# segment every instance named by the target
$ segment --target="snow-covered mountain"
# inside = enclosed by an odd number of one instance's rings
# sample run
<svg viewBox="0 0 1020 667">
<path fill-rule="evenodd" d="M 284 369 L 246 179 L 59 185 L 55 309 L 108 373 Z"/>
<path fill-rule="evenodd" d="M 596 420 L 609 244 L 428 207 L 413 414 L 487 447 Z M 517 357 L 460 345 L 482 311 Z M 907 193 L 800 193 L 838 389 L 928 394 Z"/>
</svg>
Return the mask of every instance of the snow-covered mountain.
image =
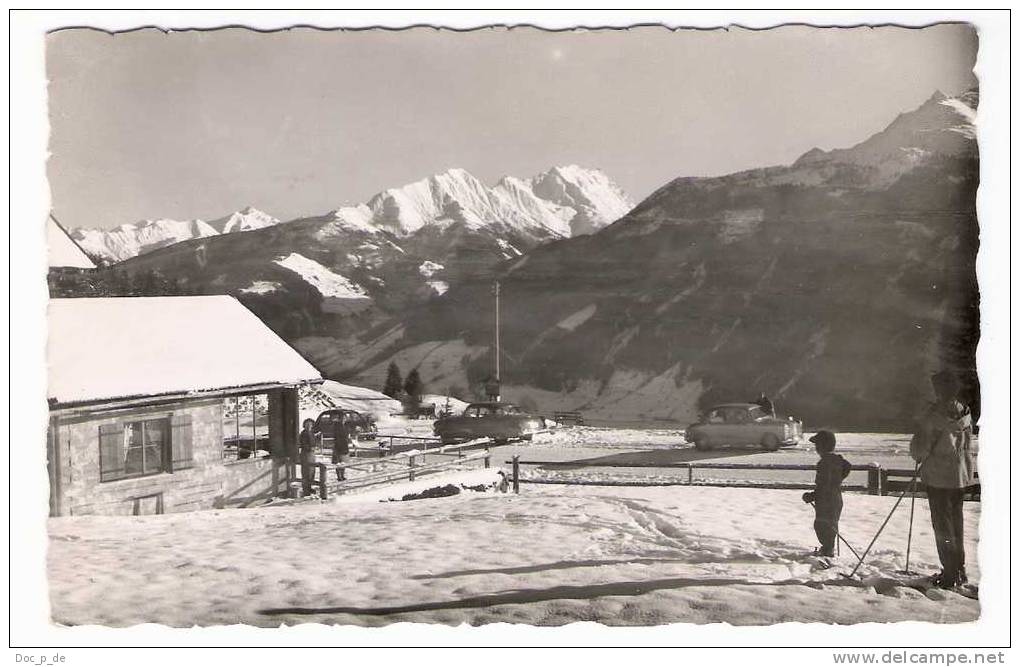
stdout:
<svg viewBox="0 0 1020 667">
<path fill-rule="evenodd" d="M 382 191 L 363 204 L 341 207 L 327 214 L 319 234 L 320 239 L 343 237 L 350 232 L 385 233 L 397 238 L 405 238 L 416 234 L 448 240 L 449 233 L 480 232 L 514 243 L 524 238 L 532 243 L 592 233 L 626 214 L 634 205 L 623 190 L 600 170 L 566 164 L 529 178 L 505 177 L 490 187 L 463 169 L 455 168 L 412 183 Z M 110 229 L 74 229 L 71 234 L 85 250 L 110 262 L 117 262 L 186 240 L 264 228 L 280 224 L 280 220 L 253 207 L 247 207 L 230 215 L 207 222 L 203 220 L 180 221 L 167 219 L 147 220 Z"/>
<path fill-rule="evenodd" d="M 490 187 L 463 169 L 453 169 L 413 183 L 380 192 L 365 203 L 275 225 L 275 219 L 250 209 L 203 225 L 201 235 L 178 234 L 179 244 L 165 238 L 158 249 L 141 255 L 142 243 L 127 245 L 122 237 L 101 237 L 106 246 L 121 243 L 117 257 L 134 254 L 115 267 L 142 280 L 151 272 L 195 292 L 236 295 L 287 339 L 354 335 L 391 317 L 420 307 L 466 280 L 487 280 L 495 266 L 548 242 L 588 233 L 610 224 L 632 207 L 629 198 L 602 172 L 570 164 L 527 178 L 504 177 Z M 229 233 L 251 229 L 248 234 Z"/>
<path fill-rule="evenodd" d="M 623 191 L 600 170 L 582 168 L 575 165 L 568 165 L 554 168 L 529 180 L 530 190 L 536 197 L 574 212 L 569 221 L 570 235 L 574 236 L 591 233 L 627 214 L 635 206 Z"/>
<path fill-rule="evenodd" d="M 220 233 L 240 232 L 263 228 L 279 224 L 280 220 L 254 207 L 249 206 L 241 210 L 219 219 L 210 222 L 209 224 Z"/>
<path fill-rule="evenodd" d="M 389 232 L 399 237 L 407 236 L 429 227 L 441 230 L 455 225 L 472 230 L 489 229 L 496 233 L 515 233 L 541 237 L 566 237 L 593 232 L 625 215 L 634 206 L 626 194 L 600 170 L 570 165 L 555 168 L 531 178 L 504 177 L 490 188 L 466 170 L 454 168 L 419 181 L 380 192 L 364 204 L 340 208 L 333 212 L 338 228 Z"/>
<path fill-rule="evenodd" d="M 279 220 L 253 207 L 247 208 L 210 222 L 200 219 L 189 220 L 157 219 L 148 219 L 132 224 L 124 224 L 112 229 L 99 229 L 79 228 L 71 230 L 71 235 L 83 249 L 94 256 L 102 258 L 110 262 L 117 262 L 164 247 L 187 240 L 256 229 L 278 224 Z"/>
</svg>

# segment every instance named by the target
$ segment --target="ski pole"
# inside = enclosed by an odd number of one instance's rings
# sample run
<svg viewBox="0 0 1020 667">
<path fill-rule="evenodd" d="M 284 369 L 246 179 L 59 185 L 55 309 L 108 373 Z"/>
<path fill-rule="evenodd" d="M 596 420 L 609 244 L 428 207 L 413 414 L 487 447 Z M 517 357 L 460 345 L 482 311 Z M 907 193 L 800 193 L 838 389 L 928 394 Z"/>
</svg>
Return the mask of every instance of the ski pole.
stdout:
<svg viewBox="0 0 1020 667">
<path fill-rule="evenodd" d="M 864 552 L 859 558 L 858 562 L 847 577 L 850 578 L 854 576 L 887 524 L 895 511 L 909 490 L 908 486 L 900 495 L 894 505 Z M 916 479 L 916 468 L 915 473 L 911 481 L 912 485 Z"/>
<path fill-rule="evenodd" d="M 855 557 L 860 558 L 859 554 L 847 540 L 837 531 L 837 536 L 838 540 L 848 547 Z M 813 501 L 810 503 L 812 507 L 816 507 Z"/>
<path fill-rule="evenodd" d="M 911 574 L 909 566 L 912 537 L 912 531 L 916 497 L 916 480 L 920 466 L 920 461 L 915 466 L 914 476 L 913 476 L 910 487 L 911 497 L 910 515 L 908 531 L 908 539 L 906 551 L 904 574 Z"/>
</svg>

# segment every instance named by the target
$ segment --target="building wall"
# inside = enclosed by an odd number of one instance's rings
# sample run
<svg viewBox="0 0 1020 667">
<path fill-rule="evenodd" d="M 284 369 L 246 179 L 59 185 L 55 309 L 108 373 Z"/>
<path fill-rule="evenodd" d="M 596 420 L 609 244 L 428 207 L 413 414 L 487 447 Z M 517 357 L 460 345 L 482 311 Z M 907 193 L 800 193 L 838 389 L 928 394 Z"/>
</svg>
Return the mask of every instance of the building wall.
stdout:
<svg viewBox="0 0 1020 667">
<path fill-rule="evenodd" d="M 248 505 L 282 493 L 286 490 L 287 466 L 285 458 L 288 444 L 295 436 L 273 431 L 274 425 L 286 423 L 280 416 L 288 411 L 281 396 L 292 395 L 285 390 L 270 391 L 270 423 L 273 457 L 223 462 L 223 403 L 221 398 L 192 399 L 150 407 L 100 412 L 55 413 L 51 415 L 49 441 L 51 489 L 51 515 L 108 514 L 145 514 Z M 184 414 L 191 414 L 193 467 L 187 469 L 136 478 L 100 482 L 100 425 Z"/>
</svg>

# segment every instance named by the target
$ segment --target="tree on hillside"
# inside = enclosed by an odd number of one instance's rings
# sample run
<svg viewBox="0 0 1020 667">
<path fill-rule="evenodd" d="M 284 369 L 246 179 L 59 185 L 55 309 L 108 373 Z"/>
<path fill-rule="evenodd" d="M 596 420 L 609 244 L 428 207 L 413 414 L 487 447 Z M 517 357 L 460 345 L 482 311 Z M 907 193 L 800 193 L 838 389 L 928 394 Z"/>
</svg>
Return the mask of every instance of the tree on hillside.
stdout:
<svg viewBox="0 0 1020 667">
<path fill-rule="evenodd" d="M 420 398 L 424 391 L 424 385 L 421 379 L 417 368 L 413 368 L 407 377 L 404 383 L 403 389 L 408 396 L 417 398 L 420 402 Z"/>
<path fill-rule="evenodd" d="M 419 415 L 424 387 L 417 368 L 414 368 L 408 375 L 404 383 L 404 387 L 405 397 L 403 401 L 404 412 L 417 418 Z"/>
<path fill-rule="evenodd" d="M 388 368 L 386 380 L 382 392 L 388 397 L 395 398 L 400 394 L 403 384 L 403 380 L 399 368 L 395 362 L 391 362 Z"/>
</svg>

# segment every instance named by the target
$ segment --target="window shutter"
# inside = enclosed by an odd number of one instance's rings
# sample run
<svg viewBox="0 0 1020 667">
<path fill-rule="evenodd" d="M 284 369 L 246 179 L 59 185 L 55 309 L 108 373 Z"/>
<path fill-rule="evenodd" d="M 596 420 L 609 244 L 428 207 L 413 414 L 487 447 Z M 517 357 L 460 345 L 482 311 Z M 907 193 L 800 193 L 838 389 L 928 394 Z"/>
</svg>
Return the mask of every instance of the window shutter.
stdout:
<svg viewBox="0 0 1020 667">
<path fill-rule="evenodd" d="M 193 467 L 192 418 L 191 414 L 177 414 L 172 417 L 171 447 L 172 451 L 171 472 L 186 469 Z"/>
<path fill-rule="evenodd" d="M 106 481 L 120 478 L 124 475 L 125 469 L 124 440 L 123 424 L 104 424 L 99 426 L 100 462 L 100 481 Z"/>
</svg>

